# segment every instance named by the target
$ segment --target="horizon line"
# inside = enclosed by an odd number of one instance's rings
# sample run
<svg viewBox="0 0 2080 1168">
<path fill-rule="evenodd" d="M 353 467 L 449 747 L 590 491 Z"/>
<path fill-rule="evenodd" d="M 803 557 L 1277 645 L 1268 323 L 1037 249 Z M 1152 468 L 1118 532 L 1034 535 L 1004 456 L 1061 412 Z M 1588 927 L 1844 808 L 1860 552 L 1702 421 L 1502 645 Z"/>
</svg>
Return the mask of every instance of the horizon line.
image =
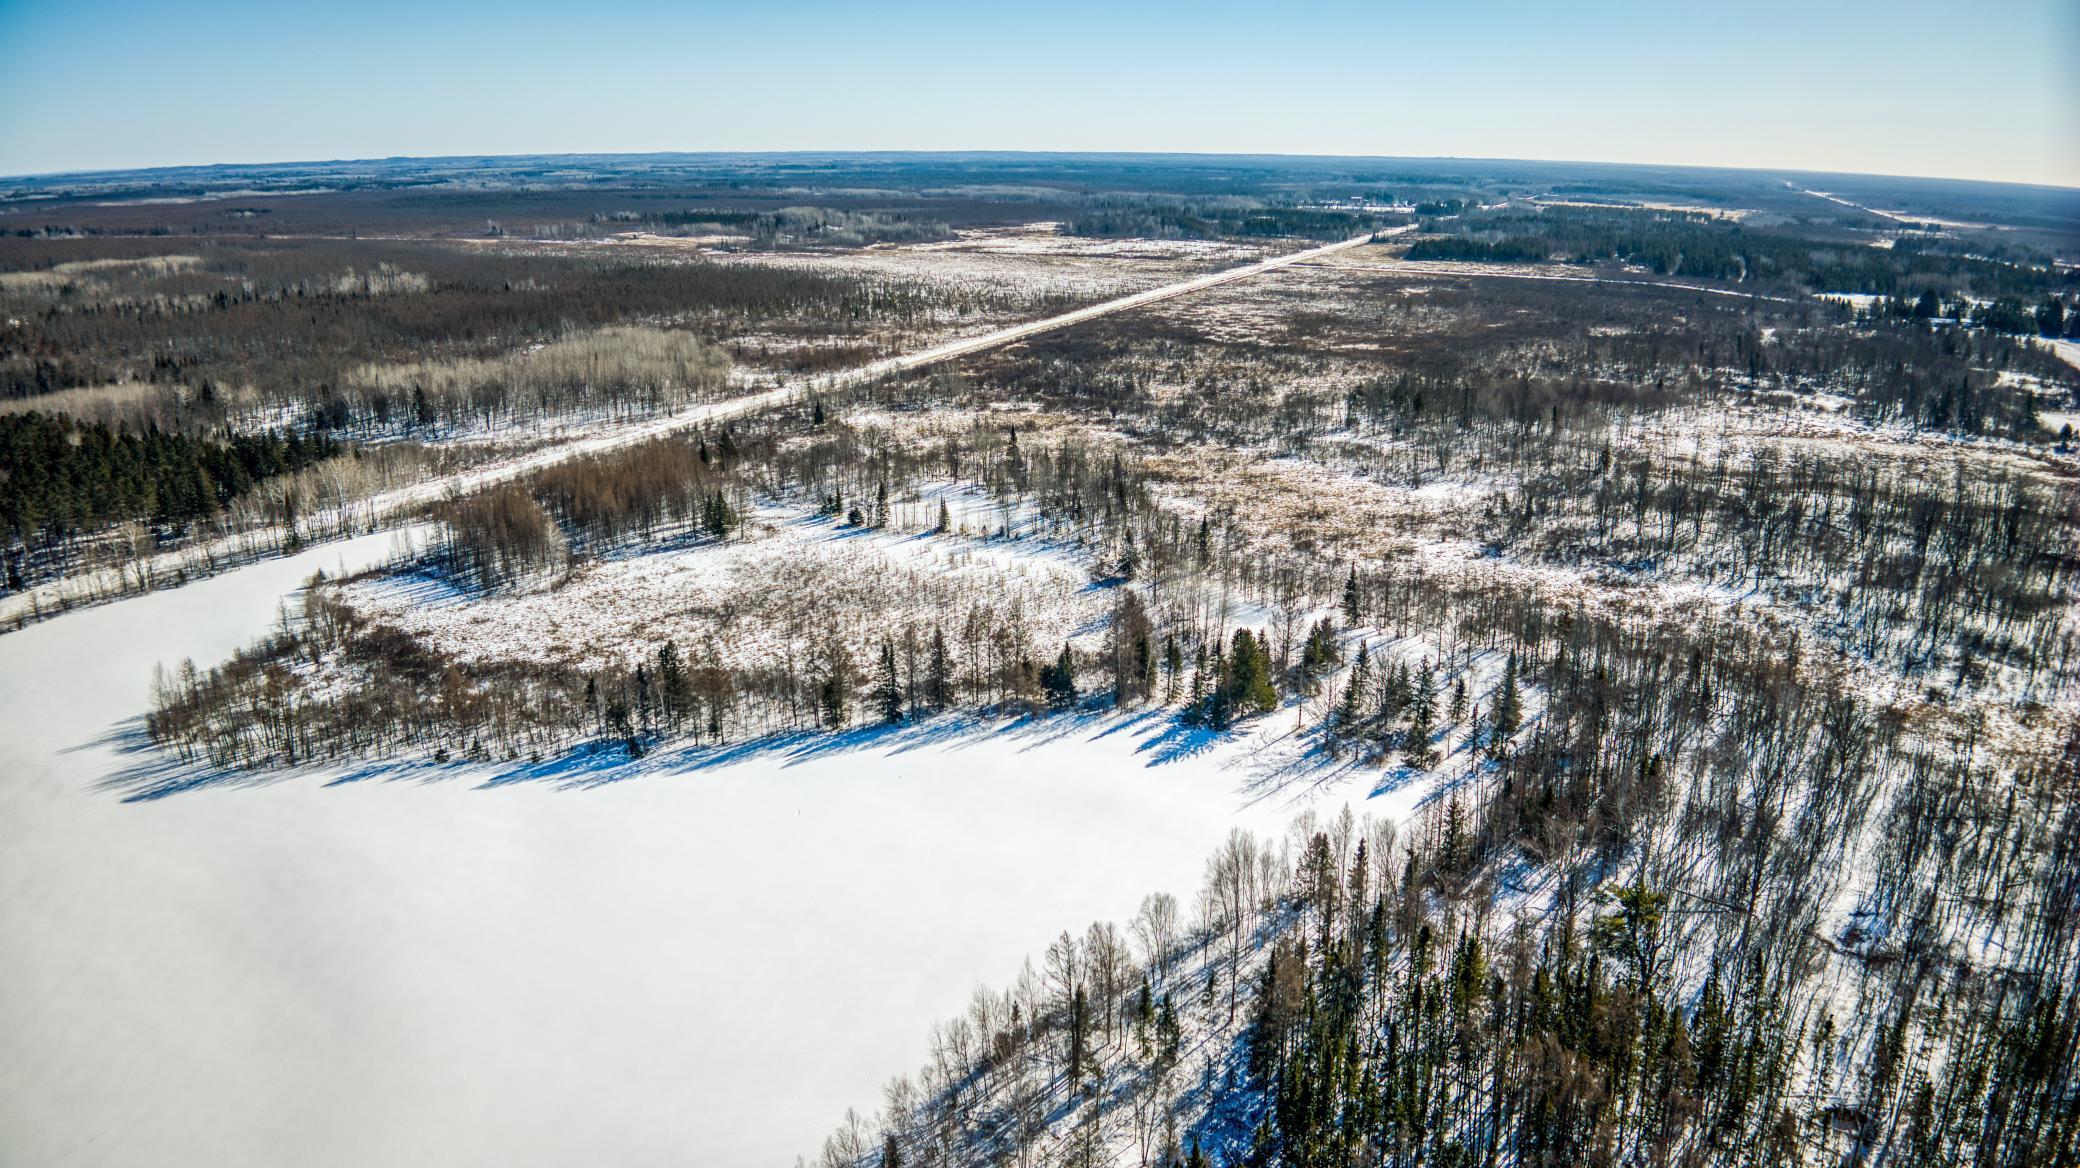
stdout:
<svg viewBox="0 0 2080 1168">
<path fill-rule="evenodd" d="M 764 158 L 783 157 L 959 157 L 1012 156 L 1068 158 L 1227 159 L 1352 162 L 1425 162 L 1511 165 L 1605 166 L 1647 170 L 1706 171 L 1763 175 L 1809 175 L 1978 184 L 2080 194 L 2080 185 L 1960 176 L 1815 169 L 1808 167 L 1462 155 L 1399 155 L 1292 153 L 1269 151 L 1191 151 L 992 148 L 777 148 L 750 150 L 716 150 L 553 151 L 506 153 L 477 152 L 154 164 L 136 166 L 47 171 L 0 172 L 0 182 L 16 183 L 189 171 L 518 159 Z"/>
</svg>

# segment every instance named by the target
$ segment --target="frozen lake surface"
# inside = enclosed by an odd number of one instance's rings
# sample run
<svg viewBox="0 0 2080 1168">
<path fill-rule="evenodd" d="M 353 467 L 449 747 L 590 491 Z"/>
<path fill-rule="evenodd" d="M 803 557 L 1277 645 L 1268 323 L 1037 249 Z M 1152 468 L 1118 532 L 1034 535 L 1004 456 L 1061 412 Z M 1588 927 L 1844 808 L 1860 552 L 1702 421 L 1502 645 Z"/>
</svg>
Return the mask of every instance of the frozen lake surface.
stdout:
<svg viewBox="0 0 2080 1168">
<path fill-rule="evenodd" d="M 880 1083 L 924 1059 L 927 1024 L 961 1009 L 977 980 L 1003 984 L 1059 930 L 1127 916 L 1149 890 L 1193 896 L 1204 857 L 1234 822 L 1273 830 L 1307 799 L 1341 804 L 1367 787 L 1261 789 L 1247 742 L 1208 749 L 1149 720 L 1068 720 L 994 733 L 953 728 L 764 748 L 723 762 L 652 757 L 639 767 L 552 766 L 529 772 L 423 767 L 226 778 L 151 800 L 125 799 L 166 775 L 140 733 L 154 663 L 215 663 L 264 632 L 304 576 L 383 559 L 392 539 L 383 534 L 261 564 L 175 590 L 69 614 L 0 638 L 0 1098 L 0 1164 L 354 1165 L 785 1164 L 813 1151 L 848 1106 L 877 1107 Z"/>
</svg>

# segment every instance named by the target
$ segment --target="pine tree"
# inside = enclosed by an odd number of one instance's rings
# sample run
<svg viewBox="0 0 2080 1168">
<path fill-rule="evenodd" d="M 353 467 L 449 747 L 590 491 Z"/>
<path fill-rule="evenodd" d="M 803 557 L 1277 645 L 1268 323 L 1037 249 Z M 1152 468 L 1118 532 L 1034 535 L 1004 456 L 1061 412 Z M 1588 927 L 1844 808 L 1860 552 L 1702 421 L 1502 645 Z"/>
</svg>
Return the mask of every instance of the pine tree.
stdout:
<svg viewBox="0 0 2080 1168">
<path fill-rule="evenodd" d="M 874 527 L 879 528 L 887 528 L 889 520 L 888 485 L 885 479 L 878 482 L 874 516 Z"/>
<path fill-rule="evenodd" d="M 1424 700 L 1419 689 L 1419 698 L 1410 704 L 1410 723 L 1405 736 L 1403 754 L 1405 764 L 1418 769 L 1427 769 L 1435 759 L 1431 741 L 1434 734 L 1434 700 Z M 1426 667 L 1423 675 L 1427 679 L 1429 674 Z"/>
<path fill-rule="evenodd" d="M 940 534 L 945 534 L 950 532 L 952 528 L 952 521 L 949 507 L 946 501 L 942 498 L 939 503 L 936 531 Z"/>
<path fill-rule="evenodd" d="M 722 492 L 718 489 L 705 502 L 703 508 L 703 526 L 707 533 L 718 539 L 725 539 L 737 525 L 737 519 Z"/>
<path fill-rule="evenodd" d="M 1512 653 L 1507 660 L 1504 677 L 1493 706 L 1492 723 L 1498 735 L 1506 736 L 1515 733 L 1521 722 L 1521 698 L 1518 686 L 1518 667 L 1516 655 Z"/>
<path fill-rule="evenodd" d="M 1358 577 L 1355 567 L 1351 567 L 1342 595 L 1342 606 L 1345 625 L 1355 627 L 1360 623 L 1361 609 L 1361 597 Z"/>
<path fill-rule="evenodd" d="M 926 703 L 933 711 L 944 710 L 951 703 L 952 675 L 950 661 L 942 628 L 934 625 L 926 678 Z"/>
<path fill-rule="evenodd" d="M 1233 639 L 1222 690 L 1227 713 L 1231 716 L 1268 712 L 1276 706 L 1277 696 L 1272 677 L 1272 665 L 1262 639 L 1254 636 L 1248 629 L 1237 629 Z"/>
<path fill-rule="evenodd" d="M 1340 722 L 1346 726 L 1355 725 L 1363 719 L 1364 702 L 1369 694 L 1371 683 L 1371 672 L 1369 646 L 1362 641 L 1346 689 L 1339 717 Z"/>
<path fill-rule="evenodd" d="M 690 679 L 681 662 L 679 651 L 675 643 L 668 642 L 658 649 L 659 677 L 666 723 L 675 728 L 690 708 L 692 703 Z"/>
<path fill-rule="evenodd" d="M 1051 704 L 1062 705 L 1075 701 L 1076 693 L 1073 658 L 1069 648 L 1065 642 L 1054 664 L 1041 670 L 1040 681 L 1047 698 Z"/>
<path fill-rule="evenodd" d="M 898 675 L 895 649 L 892 640 L 884 638 L 881 654 L 881 676 L 875 692 L 876 701 L 885 723 L 893 724 L 902 721 L 902 691 Z"/>
</svg>

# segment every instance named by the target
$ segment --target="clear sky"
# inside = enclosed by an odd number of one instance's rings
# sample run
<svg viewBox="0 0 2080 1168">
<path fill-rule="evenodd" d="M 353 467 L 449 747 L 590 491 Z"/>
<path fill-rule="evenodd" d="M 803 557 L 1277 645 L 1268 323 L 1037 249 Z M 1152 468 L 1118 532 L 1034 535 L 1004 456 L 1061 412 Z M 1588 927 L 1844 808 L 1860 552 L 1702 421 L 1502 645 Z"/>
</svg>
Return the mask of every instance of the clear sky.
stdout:
<svg viewBox="0 0 2080 1168">
<path fill-rule="evenodd" d="M 1779 167 L 2080 184 L 2080 0 L 1951 2 L 1496 0 L 1474 3 L 1327 0 L 899 3 L 480 3 L 287 0 L 0 0 L 0 172 L 417 155 L 601 151 L 841 149 L 1137 150 L 1528 158 Z"/>
</svg>

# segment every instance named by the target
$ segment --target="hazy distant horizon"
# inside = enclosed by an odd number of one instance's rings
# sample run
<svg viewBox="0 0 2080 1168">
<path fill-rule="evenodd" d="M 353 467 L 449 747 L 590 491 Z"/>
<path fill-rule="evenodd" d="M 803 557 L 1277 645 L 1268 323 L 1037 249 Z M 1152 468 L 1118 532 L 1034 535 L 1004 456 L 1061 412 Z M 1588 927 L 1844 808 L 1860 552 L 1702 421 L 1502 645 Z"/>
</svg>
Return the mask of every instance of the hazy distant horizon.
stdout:
<svg viewBox="0 0 2080 1168">
<path fill-rule="evenodd" d="M 1418 163 L 1499 166 L 1609 167 L 1642 170 L 1694 171 L 1980 184 L 2080 193 L 2080 183 L 2036 182 L 1955 175 L 1900 173 L 1760 165 L 1724 165 L 1612 159 L 1452 155 L 1332 154 L 1267 151 L 1195 151 L 971 148 L 919 149 L 862 147 L 840 148 L 581 150 L 435 153 L 177 162 L 32 172 L 0 171 L 0 180 L 16 182 L 218 170 L 230 171 L 520 160 L 601 159 L 624 160 L 806 158 L 999 158 L 1070 159 L 1231 160 L 1376 164 Z"/>
<path fill-rule="evenodd" d="M 1503 0 L 1474 19 L 1430 8 L 1320 0 L 1269 11 L 1223 0 L 1185 7 L 1163 0 L 1125 10 L 1084 0 L 977 8 L 926 0 L 863 6 L 808 0 L 777 8 L 626 0 L 579 14 L 535 0 L 499 5 L 381 0 L 349 8 L 284 8 L 242 0 L 163 6 L 136 0 L 0 1 L 0 175 L 34 175 L 261 160 L 631 152 L 991 149 L 1477 159 L 1598 159 L 1627 164 L 1918 176 L 2080 188 L 2080 9 L 2062 0 L 2019 0 L 1990 17 L 1923 0 L 1876 6 L 1820 0 L 1763 0 L 1733 13 L 1619 0 L 1564 7 Z"/>
</svg>

